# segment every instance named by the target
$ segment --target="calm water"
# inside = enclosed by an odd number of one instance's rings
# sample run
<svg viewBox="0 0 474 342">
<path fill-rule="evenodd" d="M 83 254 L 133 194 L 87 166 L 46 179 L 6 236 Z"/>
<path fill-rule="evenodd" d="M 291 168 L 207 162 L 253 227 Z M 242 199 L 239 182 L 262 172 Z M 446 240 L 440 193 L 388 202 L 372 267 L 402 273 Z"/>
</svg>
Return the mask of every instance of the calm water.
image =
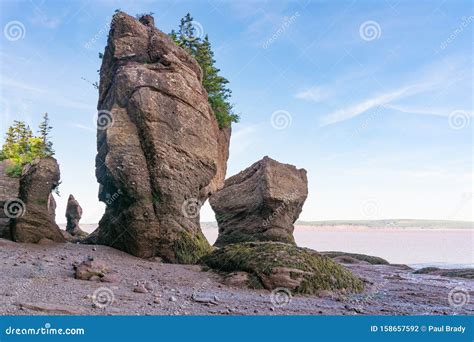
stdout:
<svg viewBox="0 0 474 342">
<path fill-rule="evenodd" d="M 321 251 L 341 251 L 366 254 L 382 257 L 392 263 L 398 263 L 407 264 L 413 267 L 418 268 L 429 266 L 450 267 L 474 267 L 474 230 L 462 229 L 403 229 L 339 227 L 322 227 L 296 226 L 294 235 L 298 245 Z M 211 244 L 215 242 L 217 235 L 217 228 L 204 228 L 203 232 Z M 83 229 L 90 232 L 94 230 L 97 225 L 82 225 Z"/>
</svg>

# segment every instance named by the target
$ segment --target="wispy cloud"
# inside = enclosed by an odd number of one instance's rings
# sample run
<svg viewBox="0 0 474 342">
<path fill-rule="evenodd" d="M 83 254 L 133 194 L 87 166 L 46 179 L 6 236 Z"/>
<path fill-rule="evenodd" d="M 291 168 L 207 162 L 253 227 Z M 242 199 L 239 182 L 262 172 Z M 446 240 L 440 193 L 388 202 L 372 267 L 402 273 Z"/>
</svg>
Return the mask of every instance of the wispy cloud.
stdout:
<svg viewBox="0 0 474 342">
<path fill-rule="evenodd" d="M 330 94 L 329 90 L 320 86 L 315 86 L 300 92 L 295 95 L 295 98 L 314 102 L 320 102 L 327 98 Z"/>
<path fill-rule="evenodd" d="M 57 16 L 49 16 L 44 12 L 38 8 L 36 8 L 34 12 L 34 15 L 30 18 L 30 22 L 35 25 L 37 26 L 41 26 L 46 28 L 53 29 L 57 28 L 61 23 L 65 15 Z"/>
<path fill-rule="evenodd" d="M 473 113 L 468 110 L 461 109 L 457 108 L 450 108 L 452 109 L 444 108 L 437 108 L 428 106 L 426 107 L 417 107 L 405 106 L 394 104 L 388 104 L 384 107 L 391 109 L 404 113 L 415 114 L 425 115 L 444 116 L 449 116 L 454 110 L 459 110 L 465 113 L 470 116 L 473 116 Z"/>
<path fill-rule="evenodd" d="M 92 127 L 87 126 L 80 124 L 75 123 L 70 126 L 77 128 L 91 132 L 96 133 L 97 129 L 96 129 Z"/>
<path fill-rule="evenodd" d="M 434 85 L 430 83 L 422 83 L 420 84 L 416 84 L 399 88 L 390 92 L 379 94 L 352 105 L 335 111 L 322 118 L 321 122 L 321 126 L 324 126 L 341 122 L 350 119 L 378 106 L 384 106 L 395 100 L 396 100 L 410 96 L 426 91 Z"/>
</svg>

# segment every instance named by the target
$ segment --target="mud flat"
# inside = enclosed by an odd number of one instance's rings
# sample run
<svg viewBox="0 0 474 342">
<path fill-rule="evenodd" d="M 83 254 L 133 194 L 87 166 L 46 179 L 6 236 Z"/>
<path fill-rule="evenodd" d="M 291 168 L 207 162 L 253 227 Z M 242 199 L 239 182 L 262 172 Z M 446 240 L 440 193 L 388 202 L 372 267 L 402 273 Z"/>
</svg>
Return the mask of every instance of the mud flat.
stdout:
<svg viewBox="0 0 474 342">
<path fill-rule="evenodd" d="M 326 292 L 311 296 L 293 296 L 282 303 L 275 303 L 269 291 L 232 287 L 222 284 L 221 276 L 197 266 L 166 264 L 157 259 L 143 260 L 106 246 L 67 244 L 50 244 L 44 245 L 20 244 L 0 239 L 0 314 L 5 315 L 154 315 L 371 315 L 451 315 L 455 314 L 474 315 L 474 280 L 451 278 L 428 274 L 413 274 L 413 270 L 405 266 L 387 265 L 353 264 L 345 265 L 365 281 L 365 292 L 355 295 Z M 73 264 L 84 260 L 90 257 L 101 260 L 118 275 L 118 281 L 113 283 L 80 280 L 74 278 Z M 137 282 L 148 282 L 149 290 L 145 293 L 134 292 Z M 98 305 L 94 294 L 103 296 L 106 305 Z"/>
</svg>

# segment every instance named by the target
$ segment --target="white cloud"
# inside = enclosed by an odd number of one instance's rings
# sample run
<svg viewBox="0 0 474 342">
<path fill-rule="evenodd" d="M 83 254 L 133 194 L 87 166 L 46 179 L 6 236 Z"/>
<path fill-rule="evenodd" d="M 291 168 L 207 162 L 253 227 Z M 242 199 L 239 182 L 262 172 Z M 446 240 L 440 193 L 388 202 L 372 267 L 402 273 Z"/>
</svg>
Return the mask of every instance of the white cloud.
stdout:
<svg viewBox="0 0 474 342">
<path fill-rule="evenodd" d="M 321 122 L 321 126 L 324 126 L 344 121 L 359 115 L 375 107 L 385 105 L 395 100 L 410 96 L 422 92 L 426 91 L 431 88 L 433 84 L 429 83 L 425 83 L 421 84 L 416 84 L 400 88 L 393 91 L 380 94 L 367 99 L 363 101 L 341 109 L 335 111 L 322 118 Z"/>
<path fill-rule="evenodd" d="M 80 124 L 75 123 L 70 126 L 81 129 L 95 133 L 98 130 L 93 128 L 94 127 L 90 127 Z"/>
<path fill-rule="evenodd" d="M 34 12 L 34 16 L 30 18 L 30 22 L 35 25 L 37 26 L 41 26 L 46 28 L 53 29 L 57 28 L 61 23 L 63 19 L 65 16 L 64 14 L 60 16 L 49 16 L 37 7 Z"/>
<path fill-rule="evenodd" d="M 309 101 L 316 102 L 320 102 L 325 99 L 329 96 L 329 92 L 328 90 L 324 88 L 319 86 L 316 86 L 300 92 L 295 95 L 296 98 Z"/>
<path fill-rule="evenodd" d="M 404 113 L 440 116 L 449 116 L 454 110 L 459 110 L 465 113 L 470 116 L 473 116 L 473 113 L 467 110 L 455 108 L 448 109 L 446 108 L 422 107 L 415 107 L 405 106 L 394 104 L 388 104 L 384 107 L 391 109 Z"/>
</svg>

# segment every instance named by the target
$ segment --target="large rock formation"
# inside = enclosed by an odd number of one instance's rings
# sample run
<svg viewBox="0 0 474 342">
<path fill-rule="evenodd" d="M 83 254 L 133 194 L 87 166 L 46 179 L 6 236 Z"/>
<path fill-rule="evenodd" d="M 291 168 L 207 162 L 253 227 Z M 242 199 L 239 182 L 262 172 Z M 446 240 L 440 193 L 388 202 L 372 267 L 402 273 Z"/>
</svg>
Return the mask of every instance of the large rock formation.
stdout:
<svg viewBox="0 0 474 342">
<path fill-rule="evenodd" d="M 96 176 L 100 184 L 99 199 L 108 205 L 94 237 L 98 243 L 109 245 L 140 257 L 159 256 L 170 262 L 194 263 L 211 249 L 201 231 L 199 224 L 199 208 L 206 199 L 223 185 L 227 161 L 230 129 L 221 130 L 208 103 L 207 94 L 202 85 L 202 72 L 197 62 L 178 46 L 164 33 L 155 29 L 152 16 L 143 16 L 139 21 L 119 11 L 113 18 L 100 72 L 98 128 L 98 153 L 96 159 Z"/>
<path fill-rule="evenodd" d="M 215 212 L 219 228 L 219 235 L 215 245 L 222 246 L 231 243 L 250 241 L 274 241 L 294 244 L 293 232 L 294 228 L 293 224 L 300 214 L 308 193 L 306 171 L 302 169 L 298 169 L 294 166 L 280 163 L 268 157 L 264 158 L 238 174 L 231 177 L 225 181 L 225 186 L 210 198 L 210 204 Z"/>
<path fill-rule="evenodd" d="M 12 219 L 23 214 L 22 205 L 18 200 L 19 184 L 19 179 L 11 177 L 7 174 L 6 169 L 11 161 L 6 160 L 0 162 L 0 238 L 7 239 L 11 239 L 10 228 Z"/>
<path fill-rule="evenodd" d="M 36 243 L 43 239 L 47 239 L 58 242 L 63 242 L 65 241 L 60 229 L 55 222 L 55 212 L 56 204 L 51 192 L 59 185 L 60 174 L 59 167 L 57 160 L 51 157 L 46 158 L 38 159 L 25 167 L 20 180 L 19 201 L 19 205 L 23 207 L 23 213 L 13 220 L 11 232 L 13 240 L 20 242 Z"/>
<path fill-rule="evenodd" d="M 82 208 L 72 194 L 71 194 L 68 199 L 66 210 L 66 216 L 65 214 L 67 220 L 66 231 L 73 236 L 84 236 L 88 234 L 81 230 L 79 226 L 79 222 L 82 216 Z"/>
</svg>

